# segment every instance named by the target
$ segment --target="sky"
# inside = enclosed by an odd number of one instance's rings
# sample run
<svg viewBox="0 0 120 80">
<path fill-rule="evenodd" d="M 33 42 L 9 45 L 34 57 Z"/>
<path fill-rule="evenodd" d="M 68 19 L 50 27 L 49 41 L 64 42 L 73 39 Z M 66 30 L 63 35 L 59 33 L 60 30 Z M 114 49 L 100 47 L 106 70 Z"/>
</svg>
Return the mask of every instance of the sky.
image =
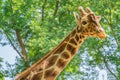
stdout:
<svg viewBox="0 0 120 80">
<path fill-rule="evenodd" d="M 14 64 L 15 62 L 15 57 L 18 56 L 16 52 L 14 50 L 10 45 L 2 46 L 0 44 L 0 57 L 3 58 L 3 63 L 2 64 L 4 69 L 6 69 L 5 62 L 7 62 L 11 64 Z M 7 80 L 11 80 L 13 79 L 7 78 L 4 79 Z"/>
<path fill-rule="evenodd" d="M 15 62 L 15 58 L 17 55 L 17 54 L 10 45 L 2 46 L 0 44 L 0 57 L 4 59 L 3 60 L 5 63 L 6 61 L 10 63 L 10 64 L 14 64 Z M 3 62 L 4 68 L 5 66 Z"/>
</svg>

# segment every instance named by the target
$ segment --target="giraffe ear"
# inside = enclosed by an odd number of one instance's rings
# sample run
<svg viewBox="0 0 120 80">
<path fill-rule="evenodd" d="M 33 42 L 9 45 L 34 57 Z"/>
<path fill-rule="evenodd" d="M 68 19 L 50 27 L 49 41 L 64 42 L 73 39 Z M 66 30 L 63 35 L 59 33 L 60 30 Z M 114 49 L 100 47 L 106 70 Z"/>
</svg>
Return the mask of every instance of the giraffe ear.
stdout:
<svg viewBox="0 0 120 80">
<path fill-rule="evenodd" d="M 75 20 L 78 26 L 79 25 L 80 27 L 80 19 L 79 15 L 75 12 L 73 12 L 75 19 Z"/>
<path fill-rule="evenodd" d="M 100 22 L 101 19 L 101 16 L 97 16 L 97 18 Z"/>
</svg>

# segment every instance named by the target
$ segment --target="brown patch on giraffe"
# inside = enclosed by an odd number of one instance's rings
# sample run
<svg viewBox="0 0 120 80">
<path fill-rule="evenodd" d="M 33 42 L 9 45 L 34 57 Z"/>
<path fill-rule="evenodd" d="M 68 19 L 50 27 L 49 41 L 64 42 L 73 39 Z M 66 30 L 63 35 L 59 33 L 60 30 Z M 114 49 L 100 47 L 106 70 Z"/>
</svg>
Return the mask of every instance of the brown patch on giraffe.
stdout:
<svg viewBox="0 0 120 80">
<path fill-rule="evenodd" d="M 76 41 L 75 41 L 73 37 L 70 41 L 71 44 L 77 45 Z"/>
<path fill-rule="evenodd" d="M 76 48 L 69 44 L 67 45 L 67 49 L 71 54 L 71 56 L 75 54 L 76 52 Z"/>
<path fill-rule="evenodd" d="M 34 67 L 32 71 L 33 72 L 38 71 L 42 71 L 44 69 L 43 64 L 44 66 L 44 62 L 44 61 L 40 63 L 42 64 L 38 64 L 35 69 Z"/>
<path fill-rule="evenodd" d="M 75 37 L 76 41 L 79 41 L 79 36 L 77 34 Z"/>
<path fill-rule="evenodd" d="M 79 38 L 82 39 L 82 35 L 79 35 Z"/>
<path fill-rule="evenodd" d="M 39 71 L 43 70 L 43 68 L 41 68 L 37 71 Z"/>
<path fill-rule="evenodd" d="M 47 61 L 48 64 L 46 65 L 45 69 L 50 67 L 54 65 L 58 57 L 57 55 L 55 56 L 51 56 Z"/>
<path fill-rule="evenodd" d="M 84 34 L 83 36 L 82 34 L 82 38 L 85 38 Z"/>
<path fill-rule="evenodd" d="M 58 75 L 58 71 L 56 71 L 56 70 L 52 68 L 53 69 L 47 70 L 46 69 L 44 76 L 45 80 L 54 80 L 57 75 Z"/>
<path fill-rule="evenodd" d="M 80 40 L 81 39 L 86 37 L 83 35 L 79 35 Z"/>
<path fill-rule="evenodd" d="M 64 52 L 65 46 L 66 48 L 67 43 L 62 43 L 64 44 L 60 45 L 60 48 L 53 53 L 56 54 L 60 54 L 63 50 Z"/>
<path fill-rule="evenodd" d="M 85 30 L 82 30 L 83 35 L 85 32 Z"/>
<path fill-rule="evenodd" d="M 91 32 L 93 32 L 93 28 L 91 26 L 89 30 Z"/>
<path fill-rule="evenodd" d="M 88 33 L 88 29 L 86 27 L 85 32 Z"/>
<path fill-rule="evenodd" d="M 71 33 L 71 37 L 74 37 L 76 33 L 76 30 L 75 30 Z"/>
<path fill-rule="evenodd" d="M 65 40 L 67 43 L 70 39 L 70 36 L 68 36 Z"/>
<path fill-rule="evenodd" d="M 62 60 L 64 59 L 59 59 L 56 65 L 57 65 L 58 68 L 63 69 L 67 63 L 67 61 Z"/>
<path fill-rule="evenodd" d="M 41 80 L 43 73 L 42 71 L 41 73 L 39 73 L 35 75 L 30 79 L 27 80 Z"/>
<path fill-rule="evenodd" d="M 80 29 L 78 25 L 77 30 L 78 33 L 82 32 L 83 29 L 81 27 Z"/>
<path fill-rule="evenodd" d="M 30 80 L 29 77 L 29 75 L 23 77 L 19 80 Z"/>
<path fill-rule="evenodd" d="M 81 41 L 80 39 L 79 44 L 82 43 L 82 39 Z"/>
<path fill-rule="evenodd" d="M 62 58 L 66 59 L 70 58 L 70 56 L 67 52 L 63 52 L 61 56 L 62 56 Z"/>
</svg>

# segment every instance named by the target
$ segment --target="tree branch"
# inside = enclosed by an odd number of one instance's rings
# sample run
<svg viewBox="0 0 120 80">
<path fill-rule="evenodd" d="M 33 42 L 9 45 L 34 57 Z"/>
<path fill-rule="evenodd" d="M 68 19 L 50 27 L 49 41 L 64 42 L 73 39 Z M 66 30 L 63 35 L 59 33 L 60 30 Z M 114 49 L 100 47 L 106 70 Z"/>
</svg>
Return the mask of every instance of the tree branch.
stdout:
<svg viewBox="0 0 120 80">
<path fill-rule="evenodd" d="M 47 1 L 48 0 L 44 0 L 44 2 L 42 6 L 42 21 L 44 21 L 44 13 L 45 5 Z"/>
<path fill-rule="evenodd" d="M 103 59 L 103 63 L 104 61 L 105 66 L 112 75 L 118 80 L 120 79 L 114 74 L 116 73 L 113 73 L 109 67 L 108 63 L 104 55 L 102 53 L 101 55 Z M 96 49 L 100 52 L 101 52 L 99 47 Z M 102 48 L 105 50 L 103 47 Z"/>
<path fill-rule="evenodd" d="M 8 33 L 3 29 L 5 28 L 2 28 L 6 36 L 10 43 L 13 48 L 24 61 L 26 62 L 27 59 L 24 54 L 23 56 L 17 49 L 10 38 Z M 18 40 L 18 36 L 19 38 L 20 41 L 19 41 L 18 41 L 21 46 L 22 43 L 22 47 L 20 46 L 22 48 L 22 52 L 25 53 L 26 53 L 25 49 L 23 49 L 24 47 L 23 43 L 21 42 L 23 40 L 20 40 L 21 39 L 19 34 L 17 33 L 16 35 Z M 14 28 L 13 24 L 15 24 L 15 20 L 13 19 L 15 19 L 14 16 L 13 16 L 11 20 L 11 23 L 9 23 L 6 25 L 4 23 L 4 27 L 5 26 L 12 25 Z M 14 1 L 10 0 L 10 11 L 12 14 L 13 15 L 14 15 L 13 11 L 13 4 L 12 6 L 13 2 Z"/>
<path fill-rule="evenodd" d="M 59 4 L 60 0 L 57 0 L 56 3 L 54 12 L 53 16 L 55 16 L 57 13 L 59 6 Z"/>
<path fill-rule="evenodd" d="M 4 31 L 5 34 L 10 43 L 13 48 L 18 54 L 20 57 L 24 59 L 23 57 L 14 45 L 8 34 Z M 4 29 L 3 28 L 3 30 L 4 30 Z"/>
<path fill-rule="evenodd" d="M 101 53 L 100 49 L 100 47 L 96 48 L 94 47 L 96 53 L 100 52 L 101 54 L 101 57 L 103 58 L 103 62 L 105 65 L 105 66 L 110 73 L 118 80 L 120 79 L 112 72 L 108 66 L 109 66 L 107 61 L 104 55 Z M 102 47 L 104 50 L 104 51 L 106 50 Z"/>
<path fill-rule="evenodd" d="M 23 43 L 22 39 L 18 30 L 15 30 L 17 39 L 22 50 L 22 54 L 25 61 L 29 61 L 27 59 L 27 53 L 25 49 L 24 43 Z"/>
<path fill-rule="evenodd" d="M 119 80 L 119 78 L 113 73 L 109 67 L 107 60 L 106 61 L 105 56 L 103 56 L 103 61 L 105 65 L 108 70 L 116 79 L 117 80 Z"/>
</svg>

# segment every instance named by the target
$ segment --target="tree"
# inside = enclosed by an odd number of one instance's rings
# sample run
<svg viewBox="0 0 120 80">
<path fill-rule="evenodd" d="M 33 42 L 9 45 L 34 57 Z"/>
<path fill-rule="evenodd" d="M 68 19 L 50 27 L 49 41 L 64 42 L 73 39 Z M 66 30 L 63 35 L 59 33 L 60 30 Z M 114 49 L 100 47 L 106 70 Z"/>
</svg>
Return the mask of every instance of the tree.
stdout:
<svg viewBox="0 0 120 80">
<path fill-rule="evenodd" d="M 69 33 L 76 25 L 75 20 L 74 22 L 73 12 L 77 10 L 78 6 L 82 6 L 85 7 L 89 6 L 95 13 L 101 15 L 102 17 L 101 23 L 105 30 L 107 34 L 108 34 L 106 39 L 104 40 L 99 40 L 96 38 L 94 39 L 90 38 L 83 44 L 78 53 L 75 57 L 67 67 L 58 78 L 60 80 L 64 80 L 67 78 L 71 78 L 72 80 L 83 79 L 88 79 L 88 77 L 92 80 L 94 80 L 92 78 L 97 75 L 97 74 L 92 73 L 84 72 L 78 67 L 83 67 L 83 64 L 88 67 L 88 71 L 93 70 L 94 72 L 94 67 L 96 66 L 103 67 L 108 70 L 111 75 L 116 79 L 120 79 L 120 57 L 119 59 L 120 53 L 120 29 L 119 31 L 120 25 L 120 1 L 118 0 L 98 0 L 100 1 L 92 0 L 75 0 L 77 1 L 71 0 L 23 0 L 25 1 L 19 0 L 1 0 L 0 3 L 0 16 L 0 40 L 6 39 L 8 41 L 6 42 L 1 42 L 2 45 L 11 45 L 15 51 L 16 51 L 19 56 L 20 57 L 16 57 L 16 63 L 12 65 L 14 68 L 13 76 L 14 76 L 24 70 L 29 66 L 38 60 L 48 52 L 54 48 L 65 36 L 69 34 Z M 86 54 L 87 59 L 83 59 L 85 54 Z M 7 68 L 9 68 L 8 72 L 10 72 L 10 66 Z M 90 77 L 91 73 L 93 74 L 91 79 Z"/>
<path fill-rule="evenodd" d="M 4 80 L 4 76 L 3 71 L 2 64 L 0 64 L 0 80 Z M 0 59 L 0 63 L 3 62 L 1 57 Z"/>
</svg>

